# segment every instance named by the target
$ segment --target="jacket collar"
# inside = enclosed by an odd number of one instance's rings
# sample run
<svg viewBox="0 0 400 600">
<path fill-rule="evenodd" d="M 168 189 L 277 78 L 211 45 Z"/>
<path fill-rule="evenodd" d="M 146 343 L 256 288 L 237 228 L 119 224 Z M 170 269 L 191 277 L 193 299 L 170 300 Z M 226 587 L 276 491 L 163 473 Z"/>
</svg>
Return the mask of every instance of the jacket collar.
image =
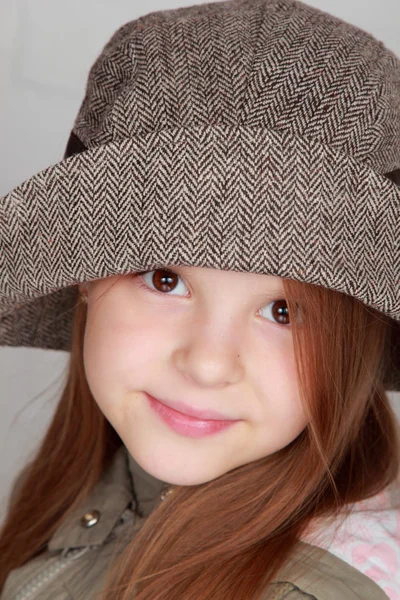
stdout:
<svg viewBox="0 0 400 600">
<path fill-rule="evenodd" d="M 140 516 L 147 517 L 160 502 L 160 494 L 165 484 L 148 473 L 135 461 L 123 444 L 117 451 L 109 467 L 105 470 L 89 495 L 78 508 L 73 511 L 53 534 L 48 543 L 47 547 L 49 551 L 63 550 L 69 548 L 102 545 L 112 531 L 126 509 L 131 508 L 138 511 Z M 100 516 L 97 523 L 88 528 L 82 521 L 83 517 L 97 510 Z"/>
</svg>

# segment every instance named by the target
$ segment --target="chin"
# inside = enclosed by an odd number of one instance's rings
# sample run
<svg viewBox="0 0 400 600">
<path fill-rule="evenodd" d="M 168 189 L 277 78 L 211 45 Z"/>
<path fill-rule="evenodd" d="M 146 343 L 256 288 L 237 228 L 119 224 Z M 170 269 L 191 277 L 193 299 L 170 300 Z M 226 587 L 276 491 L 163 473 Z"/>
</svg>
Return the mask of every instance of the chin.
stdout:
<svg viewBox="0 0 400 600">
<path fill-rule="evenodd" d="M 183 472 L 181 468 L 176 470 L 165 468 L 160 470 L 148 471 L 154 477 L 170 484 L 180 486 L 194 486 L 204 484 L 217 478 L 220 474 L 200 473 L 202 472 L 193 473 L 194 469 L 188 469 L 188 473 Z"/>
<path fill-rule="evenodd" d="M 218 477 L 188 477 L 177 476 L 177 477 L 170 476 L 165 478 L 161 478 L 162 480 L 167 482 L 173 485 L 182 486 L 194 486 L 203 484 L 213 480 Z"/>
<path fill-rule="evenodd" d="M 170 484 L 180 486 L 194 486 L 206 483 L 218 477 L 221 473 L 210 472 L 209 469 L 204 470 L 204 464 L 197 465 L 195 460 L 192 464 L 186 458 L 184 466 L 176 458 L 170 455 L 169 457 L 163 456 L 136 455 L 132 453 L 133 457 L 140 466 L 148 473 L 155 478 Z"/>
</svg>

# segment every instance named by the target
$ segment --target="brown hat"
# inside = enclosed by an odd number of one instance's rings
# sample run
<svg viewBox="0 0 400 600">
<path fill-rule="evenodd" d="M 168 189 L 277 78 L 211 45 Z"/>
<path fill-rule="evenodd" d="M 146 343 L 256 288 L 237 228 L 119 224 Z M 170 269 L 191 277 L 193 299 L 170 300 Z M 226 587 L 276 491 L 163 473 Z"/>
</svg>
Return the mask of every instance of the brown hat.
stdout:
<svg viewBox="0 0 400 600">
<path fill-rule="evenodd" d="M 394 330 L 400 331 L 400 59 L 370 34 L 318 9 L 294 0 L 231 0 L 152 13 L 123 25 L 108 42 L 90 70 L 85 96 L 74 124 L 64 159 L 28 179 L 0 200 L 0 345 L 69 350 L 79 282 L 179 264 L 278 275 L 347 293 L 393 319 Z M 400 389 L 398 374 L 399 359 L 394 353 L 388 388 Z"/>
</svg>

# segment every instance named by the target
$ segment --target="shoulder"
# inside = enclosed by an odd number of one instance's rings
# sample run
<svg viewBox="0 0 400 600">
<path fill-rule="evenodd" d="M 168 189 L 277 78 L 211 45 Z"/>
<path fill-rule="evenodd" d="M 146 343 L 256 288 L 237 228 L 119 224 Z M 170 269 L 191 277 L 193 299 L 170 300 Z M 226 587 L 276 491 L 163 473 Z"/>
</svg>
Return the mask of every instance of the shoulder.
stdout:
<svg viewBox="0 0 400 600">
<path fill-rule="evenodd" d="M 271 592 L 276 584 L 289 584 L 293 585 L 293 590 L 281 588 L 281 595 L 271 596 L 271 600 L 293 600 L 303 598 L 314 598 L 318 600 L 369 600 L 388 600 L 388 596 L 373 580 L 338 557 L 326 550 L 304 542 L 299 542 L 286 564 L 279 571 L 271 585 Z M 270 600 L 270 596 L 266 595 L 264 600 Z M 278 585 L 275 590 L 280 590 Z"/>
</svg>

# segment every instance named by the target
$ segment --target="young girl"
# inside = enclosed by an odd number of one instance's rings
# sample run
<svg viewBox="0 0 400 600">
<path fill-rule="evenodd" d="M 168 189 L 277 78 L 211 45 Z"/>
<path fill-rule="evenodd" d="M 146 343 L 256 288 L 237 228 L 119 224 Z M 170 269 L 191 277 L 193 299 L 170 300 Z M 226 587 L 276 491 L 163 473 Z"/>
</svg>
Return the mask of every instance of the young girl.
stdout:
<svg viewBox="0 0 400 600">
<path fill-rule="evenodd" d="M 148 14 L 121 27 L 108 42 L 90 70 L 86 92 L 63 159 L 23 183 L 0 201 L 0 344 L 57 349 L 71 352 L 67 379 L 51 424 L 38 450 L 16 481 L 0 537 L 0 600 L 200 600 L 301 599 L 334 600 L 399 598 L 399 429 L 386 392 L 400 389 L 400 243 L 400 60 L 370 34 L 303 3 L 290 0 L 231 0 Z"/>
</svg>

